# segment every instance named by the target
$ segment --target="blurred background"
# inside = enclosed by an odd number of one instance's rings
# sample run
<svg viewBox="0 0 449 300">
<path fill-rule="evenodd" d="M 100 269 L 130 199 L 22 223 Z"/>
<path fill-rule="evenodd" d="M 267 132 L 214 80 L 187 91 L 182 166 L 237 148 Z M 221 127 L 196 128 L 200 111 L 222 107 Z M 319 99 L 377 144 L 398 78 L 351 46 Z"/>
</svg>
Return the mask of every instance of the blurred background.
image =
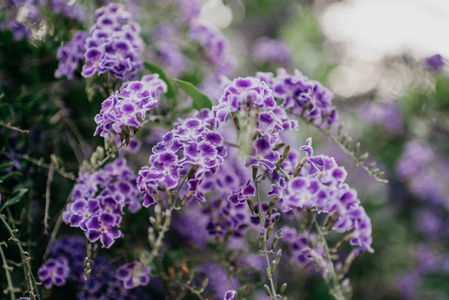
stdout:
<svg viewBox="0 0 449 300">
<path fill-rule="evenodd" d="M 353 139 L 361 142 L 361 150 L 371 153 L 368 161 L 376 161 L 389 181 L 387 185 L 380 185 L 364 172 L 334 143 L 304 123 L 294 138 L 299 147 L 309 135 L 313 137 L 316 152 L 336 157 L 337 162 L 348 170 L 348 183 L 358 191 L 361 201 L 372 221 L 374 254 L 365 253 L 354 262 L 349 273 L 354 299 L 449 299 L 449 70 L 445 64 L 449 53 L 449 40 L 445 31 L 449 26 L 449 2 L 444 0 L 344 0 L 340 1 L 205 0 L 200 2 L 199 19 L 220 29 L 229 41 L 229 50 L 236 59 L 236 68 L 227 77 L 251 76 L 258 72 L 274 72 L 281 67 L 292 73 L 296 68 L 311 79 L 319 81 L 334 93 L 334 104 L 338 109 L 346 131 Z M 56 152 L 63 158 L 68 170 L 77 173 L 77 161 L 67 141 L 73 138 L 67 130 L 71 125 L 66 117 L 70 114 L 79 128 L 81 140 L 95 141 L 82 147 L 81 152 L 92 153 L 101 139 L 91 137 L 94 127 L 92 118 L 99 109 L 101 95 L 95 95 L 93 102 L 86 101 L 86 87 L 78 81 L 65 82 L 55 79 L 53 74 L 57 68 L 56 50 L 71 33 L 59 28 L 89 28 L 94 4 L 89 1 L 70 1 L 84 9 L 81 19 L 57 17 L 47 12 L 47 21 L 33 21 L 26 5 L 13 12 L 7 9 L 1 10 L 0 79 L 2 84 L 0 110 L 1 118 L 31 129 L 29 137 L 3 131 L 0 149 L 30 154 L 37 157 Z M 147 57 L 168 69 L 176 76 L 199 84 L 207 75 L 198 75 L 193 57 L 179 73 L 162 59 L 157 29 L 179 17 L 170 10 L 165 14 L 158 13 L 164 8 L 164 1 L 123 1 L 142 27 L 142 35 L 148 47 Z M 319 273 L 290 278 L 285 270 L 291 299 L 332 299 Z M 24 171 L 23 161 L 17 159 L 15 168 L 27 174 L 24 187 L 37 189 L 34 196 L 41 197 L 40 185 L 46 186 L 36 169 Z M 42 207 L 31 199 L 26 206 L 14 208 L 16 215 L 22 213 L 30 219 L 32 214 L 42 215 Z M 11 18 L 22 24 L 31 23 L 25 33 L 8 26 Z M 54 193 L 65 200 L 68 183 L 62 181 Z M 62 205 L 52 206 L 52 216 L 62 209 Z M 143 11 L 136 9 L 139 4 L 154 8 Z M 203 92 L 214 98 L 204 85 Z M 29 231 L 41 232 L 39 226 Z M 41 253 L 46 249 L 36 249 L 34 253 Z M 61 100 L 50 95 L 61 94 Z"/>
</svg>

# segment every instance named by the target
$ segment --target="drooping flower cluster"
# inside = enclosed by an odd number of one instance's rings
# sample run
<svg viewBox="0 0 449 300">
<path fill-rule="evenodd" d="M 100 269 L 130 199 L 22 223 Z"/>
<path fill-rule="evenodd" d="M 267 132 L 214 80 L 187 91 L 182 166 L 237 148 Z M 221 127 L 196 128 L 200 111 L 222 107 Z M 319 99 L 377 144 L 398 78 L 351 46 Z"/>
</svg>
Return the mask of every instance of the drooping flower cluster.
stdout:
<svg viewBox="0 0 449 300">
<path fill-rule="evenodd" d="M 268 84 L 268 86 L 272 89 L 274 97 L 283 100 L 282 106 L 284 109 L 293 113 L 319 125 L 331 124 L 336 122 L 338 117 L 336 108 L 332 104 L 333 95 L 329 90 L 324 87 L 317 81 L 310 80 L 299 71 L 295 70 L 294 74 L 290 75 L 283 69 L 279 69 L 276 76 L 271 73 L 257 73 L 257 77 Z"/>
<path fill-rule="evenodd" d="M 95 116 L 95 120 L 97 127 L 94 135 L 100 134 L 101 136 L 106 137 L 113 133 L 121 134 L 123 130 L 129 131 L 130 126 L 138 130 L 146 118 L 146 113 L 158 103 L 158 99 L 162 93 L 167 92 L 167 85 L 163 81 L 159 79 L 157 74 L 152 75 L 144 75 L 141 81 L 137 81 L 125 82 L 120 89 L 104 101 L 100 113 Z"/>
<path fill-rule="evenodd" d="M 215 75 L 227 75 L 232 72 L 236 64 L 234 57 L 230 55 L 228 43 L 226 39 L 219 30 L 209 25 L 203 24 L 199 22 L 194 22 L 191 26 L 189 33 L 190 39 L 199 43 L 207 58 L 208 63 L 215 69 Z"/>
<path fill-rule="evenodd" d="M 122 266 L 118 268 L 117 273 L 117 279 L 123 282 L 124 289 L 132 289 L 138 286 L 145 286 L 149 283 L 150 279 L 149 275 L 150 271 L 150 266 L 145 267 L 139 262 L 132 262 Z"/>
<path fill-rule="evenodd" d="M 131 20 L 131 15 L 122 5 L 112 3 L 100 8 L 95 11 L 95 23 L 91 28 L 89 32 L 89 37 L 86 41 L 85 46 L 86 50 L 85 55 L 85 63 L 83 67 L 82 74 L 86 78 L 92 76 L 96 73 L 101 74 L 108 72 L 118 78 L 123 79 L 132 79 L 136 77 L 138 71 L 143 65 L 141 55 L 144 49 L 144 44 L 140 36 L 140 26 Z"/>
<path fill-rule="evenodd" d="M 356 245 L 369 252 L 374 252 L 371 247 L 372 239 L 371 235 L 372 231 L 370 219 L 361 205 L 355 190 L 351 188 L 344 182 L 347 174 L 344 168 L 338 166 L 333 158 L 323 155 L 313 156 L 313 150 L 311 146 L 311 139 L 309 138 L 305 146 L 300 149 L 307 152 L 308 159 L 298 176 L 289 181 L 283 195 L 281 202 L 282 209 L 286 212 L 292 209 L 303 208 L 309 208 L 316 209 L 318 213 L 325 213 L 334 215 L 336 221 L 332 229 L 338 232 L 346 232 L 352 230 L 350 241 L 352 245 Z"/>
<path fill-rule="evenodd" d="M 73 227 L 78 227 L 83 230 L 90 242 L 101 241 L 103 247 L 108 248 L 113 244 L 115 239 L 119 238 L 123 235 L 119 229 L 124 209 L 126 207 L 132 212 L 137 212 L 141 207 L 141 198 L 136 187 L 136 177 L 126 164 L 125 160 L 121 158 L 107 165 L 101 170 L 91 173 L 80 173 L 72 193 L 72 200 L 67 206 L 66 210 L 63 215 L 63 221 Z"/>
<path fill-rule="evenodd" d="M 256 63 L 263 64 L 272 64 L 279 65 L 287 67 L 291 64 L 291 53 L 289 48 L 287 44 L 283 42 L 278 40 L 274 40 L 266 37 L 262 37 L 257 40 L 254 45 L 251 51 L 253 58 Z"/>
<path fill-rule="evenodd" d="M 57 240 L 52 246 L 50 251 L 49 258 L 42 266 L 39 270 L 38 273 L 39 278 L 47 289 L 53 285 L 60 286 L 65 284 L 67 280 L 71 280 L 77 284 L 82 284 L 84 272 L 83 266 L 83 262 L 86 255 L 86 244 L 84 239 L 80 237 L 65 237 Z"/>
<path fill-rule="evenodd" d="M 69 79 L 73 79 L 74 73 L 78 66 L 79 62 L 84 60 L 85 46 L 85 42 L 88 36 L 87 32 L 77 31 L 71 41 L 67 43 L 58 49 L 57 56 L 59 63 L 58 68 L 55 72 L 55 77 L 59 78 L 65 75 Z"/>
<path fill-rule="evenodd" d="M 179 186 L 182 180 L 186 179 L 189 192 L 194 195 L 198 201 L 205 202 L 204 195 L 198 188 L 205 178 L 206 173 L 216 174 L 219 170 L 226 156 L 226 149 L 223 145 L 223 139 L 221 135 L 211 130 L 210 125 L 205 119 L 194 117 L 179 122 L 174 125 L 174 129 L 164 135 L 163 140 L 153 147 L 153 155 L 151 155 L 149 160 L 151 167 L 145 166 L 139 172 L 139 176 L 137 181 L 139 190 L 145 193 L 143 205 L 147 207 L 157 202 L 155 192 L 157 188 L 164 190 L 172 190 Z"/>
</svg>

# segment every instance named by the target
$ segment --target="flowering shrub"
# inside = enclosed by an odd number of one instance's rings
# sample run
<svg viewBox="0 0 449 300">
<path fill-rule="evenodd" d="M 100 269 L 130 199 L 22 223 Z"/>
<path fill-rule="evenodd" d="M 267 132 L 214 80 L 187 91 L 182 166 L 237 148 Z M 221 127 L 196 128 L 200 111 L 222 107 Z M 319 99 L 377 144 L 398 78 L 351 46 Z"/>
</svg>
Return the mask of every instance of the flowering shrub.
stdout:
<svg viewBox="0 0 449 300">
<path fill-rule="evenodd" d="M 8 1 L 0 6 L 4 11 L 0 16 L 0 43 L 6 47 L 0 51 L 0 99 L 6 99 L 0 106 L 0 193 L 0 252 L 4 273 L 0 275 L 0 285 L 10 299 L 111 299 L 329 299 L 350 299 L 353 293 L 361 298 L 371 298 L 360 271 L 390 250 L 376 228 L 383 228 L 374 204 L 365 186 L 380 186 L 388 182 L 374 162 L 367 163 L 369 154 L 358 154 L 362 145 L 344 132 L 345 111 L 326 84 L 310 79 L 295 68 L 295 52 L 289 43 L 263 32 L 239 44 L 223 31 L 206 21 L 201 1 L 194 0 L 95 2 L 38 0 L 34 1 Z M 427 200 L 430 205 L 414 213 L 417 229 L 435 240 L 449 235 L 441 230 L 446 223 L 448 189 L 444 183 L 447 161 L 437 147 L 430 146 L 421 137 L 402 141 L 390 162 L 380 153 L 375 153 L 394 177 L 389 176 L 397 190 L 412 195 L 420 207 Z M 405 275 L 397 271 L 395 291 L 406 298 L 411 286 L 429 274 L 446 271 L 438 262 L 445 260 L 423 244 L 415 251 L 417 270 Z M 382 127 L 382 135 L 395 137 L 410 129 L 403 124 L 406 117 L 398 105 L 368 105 L 381 113 L 364 112 L 369 127 L 360 126 L 355 132 Z M 445 62 L 440 55 L 425 60 L 421 68 L 443 77 Z M 248 60 L 238 51 L 239 47 L 251 49 L 252 57 Z M 320 136 L 332 141 L 331 149 L 323 148 Z M 372 149 L 379 137 L 367 141 Z M 334 151 L 335 146 L 343 150 L 345 157 Z M 433 208 L 445 208 L 437 214 Z"/>
</svg>

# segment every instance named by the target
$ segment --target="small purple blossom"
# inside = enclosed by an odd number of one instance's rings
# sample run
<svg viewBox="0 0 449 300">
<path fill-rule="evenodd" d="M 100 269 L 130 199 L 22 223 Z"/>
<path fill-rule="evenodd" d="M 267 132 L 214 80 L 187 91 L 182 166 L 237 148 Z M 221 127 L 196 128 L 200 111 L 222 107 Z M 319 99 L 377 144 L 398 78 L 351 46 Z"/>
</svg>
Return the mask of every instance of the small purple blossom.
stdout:
<svg viewBox="0 0 449 300">
<path fill-rule="evenodd" d="M 426 68 L 430 71 L 439 71 L 443 69 L 445 67 L 446 63 L 441 55 L 437 54 L 434 55 L 429 57 L 425 59 L 424 64 Z"/>
<path fill-rule="evenodd" d="M 238 292 L 234 290 L 230 290 L 226 292 L 224 296 L 223 300 L 234 300 L 234 298 L 237 293 Z"/>
<path fill-rule="evenodd" d="M 287 44 L 281 41 L 272 39 L 266 37 L 262 37 L 257 40 L 252 48 L 251 52 L 253 56 L 254 62 L 261 64 L 270 64 L 279 65 L 287 67 L 291 64 L 291 52 Z"/>
<path fill-rule="evenodd" d="M 149 283 L 150 279 L 149 275 L 150 271 L 150 266 L 145 267 L 139 262 L 132 262 L 122 266 L 118 268 L 117 273 L 117 278 L 122 281 L 125 289 L 132 289 L 138 286 L 145 286 Z"/>
<path fill-rule="evenodd" d="M 53 285 L 57 286 L 61 286 L 65 284 L 67 279 L 69 275 L 70 270 L 67 259 L 60 258 L 62 259 L 49 259 L 42 265 L 38 271 L 38 275 L 40 280 L 42 281 L 44 286 L 48 289 L 52 287 Z"/>
</svg>

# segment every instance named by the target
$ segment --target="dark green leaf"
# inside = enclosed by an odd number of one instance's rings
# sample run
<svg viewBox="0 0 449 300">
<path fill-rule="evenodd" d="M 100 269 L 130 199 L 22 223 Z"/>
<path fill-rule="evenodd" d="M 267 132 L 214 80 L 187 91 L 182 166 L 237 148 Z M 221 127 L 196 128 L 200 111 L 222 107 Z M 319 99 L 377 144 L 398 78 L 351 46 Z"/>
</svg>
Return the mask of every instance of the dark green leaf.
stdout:
<svg viewBox="0 0 449 300">
<path fill-rule="evenodd" d="M 0 172 L 1 172 L 13 165 L 14 165 L 14 162 L 8 162 L 6 163 L 0 164 Z"/>
<path fill-rule="evenodd" d="M 174 99 L 175 97 L 175 93 L 172 80 L 167 76 L 163 69 L 156 65 L 146 62 L 145 61 L 145 66 L 150 72 L 154 73 L 159 74 L 159 76 L 167 85 L 167 93 L 165 94 L 167 98 Z"/>
<path fill-rule="evenodd" d="M 27 188 L 18 188 L 12 193 L 6 201 L 6 203 L 0 208 L 0 212 L 5 208 L 9 206 L 13 205 L 19 202 L 25 193 L 29 191 L 28 190 Z"/>
<path fill-rule="evenodd" d="M 179 87 L 183 90 L 192 98 L 193 102 L 193 107 L 199 111 L 202 109 L 206 108 L 211 109 L 212 107 L 212 103 L 210 99 L 205 95 L 198 90 L 194 85 L 189 82 L 184 81 L 177 79 L 175 79 L 175 80 Z"/>
</svg>

